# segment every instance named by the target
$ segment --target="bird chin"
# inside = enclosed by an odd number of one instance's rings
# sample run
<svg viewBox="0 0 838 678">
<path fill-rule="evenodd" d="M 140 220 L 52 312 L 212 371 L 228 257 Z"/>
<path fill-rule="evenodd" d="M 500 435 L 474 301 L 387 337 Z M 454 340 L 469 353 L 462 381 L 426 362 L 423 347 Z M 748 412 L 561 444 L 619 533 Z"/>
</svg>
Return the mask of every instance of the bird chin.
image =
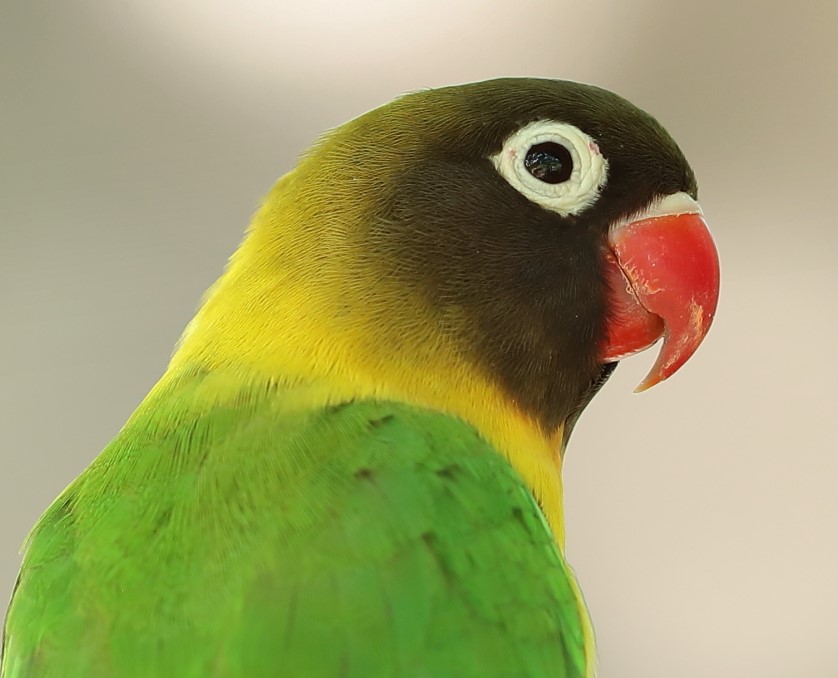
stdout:
<svg viewBox="0 0 838 678">
<path fill-rule="evenodd" d="M 684 192 L 668 196 L 643 213 L 625 222 L 613 225 L 609 231 L 608 246 L 603 253 L 608 290 L 607 336 L 600 346 L 600 360 L 604 363 L 617 361 L 646 349 L 663 337 L 663 343 L 656 362 L 636 391 L 642 391 L 670 377 L 692 356 L 708 332 L 717 306 L 719 290 L 719 264 L 716 248 L 697 202 Z"/>
</svg>

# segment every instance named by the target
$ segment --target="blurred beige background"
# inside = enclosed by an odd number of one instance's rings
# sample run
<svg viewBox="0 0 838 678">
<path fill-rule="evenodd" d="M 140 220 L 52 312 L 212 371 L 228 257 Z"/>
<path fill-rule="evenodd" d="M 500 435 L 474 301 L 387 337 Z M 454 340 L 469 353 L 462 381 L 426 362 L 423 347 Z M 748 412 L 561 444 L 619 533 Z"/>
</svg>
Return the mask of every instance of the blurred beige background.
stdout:
<svg viewBox="0 0 838 678">
<path fill-rule="evenodd" d="M 274 1 L 265 0 L 21 1 L 4 0 L 0 6 L 0 469 L 0 607 L 4 607 L 19 563 L 18 546 L 42 510 L 108 441 L 161 373 L 178 335 L 237 243 L 259 197 L 318 133 L 408 90 L 503 75 L 537 75 L 588 81 L 616 90 L 659 117 L 678 140 L 699 175 L 703 205 L 721 253 L 724 286 L 716 325 L 701 350 L 674 379 L 640 396 L 630 392 L 654 360 L 651 352 L 626 362 L 585 414 L 572 440 L 566 470 L 569 557 L 580 577 L 598 631 L 602 678 L 838 677 L 838 370 L 834 361 L 838 328 L 838 228 L 835 197 L 838 170 L 838 4 L 832 2 L 682 1 L 442 0 Z"/>
</svg>

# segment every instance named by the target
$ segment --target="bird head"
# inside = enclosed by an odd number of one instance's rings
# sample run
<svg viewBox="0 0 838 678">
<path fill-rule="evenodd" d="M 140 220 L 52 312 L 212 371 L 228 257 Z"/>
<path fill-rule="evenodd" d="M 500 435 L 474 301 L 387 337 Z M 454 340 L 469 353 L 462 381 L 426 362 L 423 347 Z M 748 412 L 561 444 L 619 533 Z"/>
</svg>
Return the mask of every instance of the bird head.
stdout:
<svg viewBox="0 0 838 678">
<path fill-rule="evenodd" d="M 351 121 L 324 136 L 274 188 L 254 218 L 249 234 L 184 338 L 177 360 L 209 363 L 247 363 L 286 381 L 322 383 L 324 398 L 367 397 L 394 398 L 445 411 L 468 420 L 504 451 L 536 447 L 535 435 L 563 447 L 573 423 L 619 361 L 664 338 L 661 354 L 641 388 L 668 378 L 692 355 L 710 327 L 719 293 L 718 256 L 699 209 L 695 176 L 677 144 L 656 120 L 621 97 L 595 86 L 563 81 L 509 78 L 411 93 Z M 523 475 L 537 477 L 552 461 L 540 459 Z"/>
<path fill-rule="evenodd" d="M 692 355 L 710 327 L 718 295 L 719 273 L 715 247 L 701 216 L 694 174 L 676 143 L 656 120 L 621 97 L 600 88 L 572 82 L 510 78 L 411 93 L 332 132 L 305 157 L 298 171 L 299 198 L 310 210 L 303 220 L 310 230 L 326 230 L 321 257 L 349 248 L 355 251 L 354 263 L 345 270 L 359 281 L 369 280 L 361 261 L 402 292 L 395 295 L 410 310 L 418 298 L 424 311 L 413 318 L 452 342 L 458 353 L 548 427 L 566 420 L 615 362 L 664 339 L 660 356 L 641 389 L 669 377 Z M 399 325 L 408 338 L 417 331 L 397 306 L 372 298 L 373 288 L 365 301 L 384 313 L 372 327 Z"/>
</svg>

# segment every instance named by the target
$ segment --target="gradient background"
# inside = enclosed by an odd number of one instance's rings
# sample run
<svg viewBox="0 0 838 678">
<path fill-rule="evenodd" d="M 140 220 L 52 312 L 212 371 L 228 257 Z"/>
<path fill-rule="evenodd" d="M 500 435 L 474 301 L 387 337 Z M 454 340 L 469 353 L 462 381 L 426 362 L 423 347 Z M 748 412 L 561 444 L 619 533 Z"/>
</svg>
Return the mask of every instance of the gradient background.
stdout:
<svg viewBox="0 0 838 678">
<path fill-rule="evenodd" d="M 705 344 L 676 378 L 638 397 L 630 392 L 654 360 L 651 352 L 626 362 L 588 410 L 574 434 L 566 466 L 568 554 L 580 577 L 597 628 L 603 678 L 838 677 L 838 430 L 836 402 L 838 132 L 838 2 L 622 1 L 358 0 L 239 1 L 147 0 L 140 2 L 3 0 L 0 12 L 0 478 L 0 609 L 11 590 L 19 562 L 18 547 L 38 515 L 105 445 L 162 372 L 171 349 L 205 289 L 220 272 L 262 194 L 317 134 L 406 90 L 505 75 L 536 75 L 590 81 L 617 91 L 657 116 L 676 137 L 699 175 L 702 203 L 721 252 L 723 290 L 716 323 Z"/>
</svg>

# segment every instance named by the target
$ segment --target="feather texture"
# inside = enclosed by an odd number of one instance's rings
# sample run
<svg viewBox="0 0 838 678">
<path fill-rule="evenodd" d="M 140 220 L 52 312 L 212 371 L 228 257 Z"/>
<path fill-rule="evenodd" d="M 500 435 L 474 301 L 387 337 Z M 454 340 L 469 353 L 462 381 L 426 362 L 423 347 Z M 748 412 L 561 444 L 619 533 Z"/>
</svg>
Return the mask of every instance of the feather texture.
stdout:
<svg viewBox="0 0 838 678">
<path fill-rule="evenodd" d="M 531 493 L 509 462 L 462 420 L 393 402 L 348 402 L 326 407 L 309 407 L 306 388 L 249 382 L 228 371 L 181 370 L 156 388 L 106 450 L 54 503 L 29 536 L 24 563 L 5 627 L 3 677 L 148 676 L 358 676 L 586 676 L 587 618 L 572 575 Z"/>
</svg>

